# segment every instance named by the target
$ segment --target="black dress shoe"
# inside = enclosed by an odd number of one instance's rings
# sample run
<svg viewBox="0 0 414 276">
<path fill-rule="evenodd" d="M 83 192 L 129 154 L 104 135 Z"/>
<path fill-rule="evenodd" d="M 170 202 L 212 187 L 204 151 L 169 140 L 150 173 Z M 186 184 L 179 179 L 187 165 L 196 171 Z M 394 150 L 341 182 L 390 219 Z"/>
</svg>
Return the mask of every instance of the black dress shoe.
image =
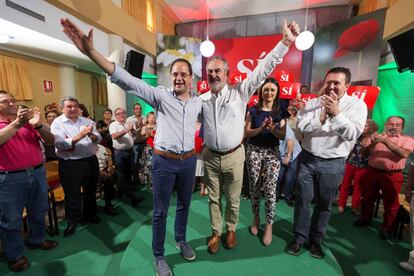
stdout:
<svg viewBox="0 0 414 276">
<path fill-rule="evenodd" d="M 65 237 L 69 237 L 69 236 L 73 235 L 76 230 L 76 225 L 69 225 L 64 231 L 64 235 Z"/>
<path fill-rule="evenodd" d="M 315 258 L 319 258 L 320 259 L 324 257 L 324 254 L 321 245 L 317 243 L 312 243 L 310 246 L 309 251 L 310 249 L 310 255 Z"/>
<path fill-rule="evenodd" d="M 354 222 L 354 226 L 360 227 L 364 227 L 370 225 L 370 223 L 371 222 L 367 221 L 364 220 L 360 218 Z"/>
<path fill-rule="evenodd" d="M 296 241 L 292 241 L 288 246 L 286 250 L 288 253 L 296 256 L 299 255 L 300 251 L 301 247 L 302 249 L 302 244 L 301 244 Z"/>
<path fill-rule="evenodd" d="M 115 216 L 119 215 L 119 212 L 112 206 L 105 206 L 104 208 L 104 212 L 109 215 L 111 216 Z"/>
</svg>

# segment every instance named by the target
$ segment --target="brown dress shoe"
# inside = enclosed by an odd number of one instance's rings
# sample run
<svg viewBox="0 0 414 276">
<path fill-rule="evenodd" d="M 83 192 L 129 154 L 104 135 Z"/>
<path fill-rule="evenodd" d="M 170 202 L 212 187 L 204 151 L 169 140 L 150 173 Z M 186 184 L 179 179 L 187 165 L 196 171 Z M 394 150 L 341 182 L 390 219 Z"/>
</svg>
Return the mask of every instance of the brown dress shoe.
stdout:
<svg viewBox="0 0 414 276">
<path fill-rule="evenodd" d="M 211 254 L 216 254 L 219 249 L 220 243 L 220 239 L 221 241 L 220 235 L 218 233 L 214 232 L 211 237 L 208 243 L 208 252 Z"/>
<path fill-rule="evenodd" d="M 231 249 L 235 247 L 237 243 L 235 231 L 227 231 L 226 236 L 226 247 L 227 249 Z"/>
<path fill-rule="evenodd" d="M 25 256 L 22 256 L 22 257 L 14 261 L 12 261 L 8 262 L 8 266 L 11 271 L 14 272 L 19 272 L 29 267 L 31 265 Z"/>
<path fill-rule="evenodd" d="M 28 242 L 26 242 L 26 247 L 30 249 L 35 249 L 50 250 L 55 248 L 58 244 L 56 241 L 48 240 L 46 240 L 40 244 L 35 244 Z"/>
</svg>

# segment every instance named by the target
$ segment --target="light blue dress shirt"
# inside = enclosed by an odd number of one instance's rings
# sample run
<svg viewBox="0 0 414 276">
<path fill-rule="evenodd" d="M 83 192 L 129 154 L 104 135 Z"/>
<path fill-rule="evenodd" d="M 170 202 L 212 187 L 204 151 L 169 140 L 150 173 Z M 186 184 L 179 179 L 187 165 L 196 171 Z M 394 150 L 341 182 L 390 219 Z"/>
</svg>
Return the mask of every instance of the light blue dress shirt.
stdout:
<svg viewBox="0 0 414 276">
<path fill-rule="evenodd" d="M 178 153 L 186 152 L 194 149 L 194 144 L 197 118 L 201 112 L 202 106 L 202 100 L 193 94 L 186 102 L 177 98 L 174 91 L 161 86 L 157 87 L 153 87 L 141 80 L 132 76 L 122 68 L 117 65 L 111 77 L 111 81 L 129 93 L 133 94 L 144 100 L 155 109 L 157 120 L 157 130 L 154 141 L 154 146 L 156 149 Z"/>
</svg>

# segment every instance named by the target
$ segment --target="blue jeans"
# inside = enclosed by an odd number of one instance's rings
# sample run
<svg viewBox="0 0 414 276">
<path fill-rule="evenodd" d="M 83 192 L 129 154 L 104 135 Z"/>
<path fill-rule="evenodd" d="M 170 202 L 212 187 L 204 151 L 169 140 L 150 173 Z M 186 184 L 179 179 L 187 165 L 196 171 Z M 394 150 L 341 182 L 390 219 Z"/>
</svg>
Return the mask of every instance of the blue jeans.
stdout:
<svg viewBox="0 0 414 276">
<path fill-rule="evenodd" d="M 294 190 L 297 177 L 297 162 L 298 158 L 297 158 L 291 162 L 289 162 L 288 166 L 284 165 L 281 159 L 281 164 L 279 172 L 279 175 L 277 187 L 278 191 L 279 194 L 283 194 L 286 199 L 292 199 L 293 193 Z"/>
<path fill-rule="evenodd" d="M 295 239 L 298 243 L 303 244 L 308 242 L 320 244 L 326 233 L 327 226 L 331 215 L 331 205 L 337 196 L 339 184 L 342 180 L 345 169 L 345 158 L 338 158 L 326 159 L 315 156 L 303 149 L 298 158 L 298 175 L 295 192 L 296 191 L 294 215 L 294 233 Z M 311 211 L 311 201 L 316 195 L 316 203 L 312 213 Z"/>
<path fill-rule="evenodd" d="M 175 219 L 175 242 L 186 241 L 186 230 L 189 210 L 193 188 L 195 181 L 196 155 L 185 160 L 181 160 L 169 159 L 159 155 L 154 154 L 152 161 L 153 171 L 152 169 L 153 183 L 153 232 L 152 245 L 153 253 L 155 258 L 164 256 L 164 245 L 166 233 L 166 222 L 171 195 L 174 187 L 176 188 L 177 196 L 177 203 Z"/>
<path fill-rule="evenodd" d="M 49 208 L 48 201 L 48 188 L 46 178 L 46 173 L 44 165 L 36 169 L 17 173 L 0 173 L 0 236 L 6 256 L 8 261 L 13 261 L 22 257 L 24 250 L 24 244 L 22 236 L 22 216 L 23 208 L 26 207 L 27 213 L 27 217 L 30 230 L 28 242 L 35 244 L 41 244 L 45 239 L 45 216 Z"/>
</svg>

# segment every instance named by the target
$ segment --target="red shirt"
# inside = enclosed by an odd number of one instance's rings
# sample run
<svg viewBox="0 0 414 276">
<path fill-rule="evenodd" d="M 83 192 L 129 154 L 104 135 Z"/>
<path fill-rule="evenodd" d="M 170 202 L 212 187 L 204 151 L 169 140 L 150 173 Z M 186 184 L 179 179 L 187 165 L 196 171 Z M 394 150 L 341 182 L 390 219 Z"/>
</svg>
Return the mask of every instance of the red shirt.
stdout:
<svg viewBox="0 0 414 276">
<path fill-rule="evenodd" d="M 405 168 L 406 158 L 402 158 L 394 153 L 390 150 L 382 143 L 378 143 L 371 149 L 368 164 L 372 167 L 382 170 L 392 171 L 397 170 L 401 170 Z M 400 147 L 410 150 L 412 152 L 414 149 L 414 140 L 412 137 L 404 135 L 400 135 L 398 136 L 388 137 L 389 140 L 394 143 Z"/>
<path fill-rule="evenodd" d="M 26 169 L 31 167 L 35 167 L 43 162 L 43 155 L 39 144 L 41 138 L 38 132 L 27 122 L 23 127 L 21 127 L 17 133 L 13 136 L 5 143 L 0 146 L 0 171 L 12 171 Z M 10 122 L 0 120 L 0 129 L 5 128 Z"/>
</svg>

